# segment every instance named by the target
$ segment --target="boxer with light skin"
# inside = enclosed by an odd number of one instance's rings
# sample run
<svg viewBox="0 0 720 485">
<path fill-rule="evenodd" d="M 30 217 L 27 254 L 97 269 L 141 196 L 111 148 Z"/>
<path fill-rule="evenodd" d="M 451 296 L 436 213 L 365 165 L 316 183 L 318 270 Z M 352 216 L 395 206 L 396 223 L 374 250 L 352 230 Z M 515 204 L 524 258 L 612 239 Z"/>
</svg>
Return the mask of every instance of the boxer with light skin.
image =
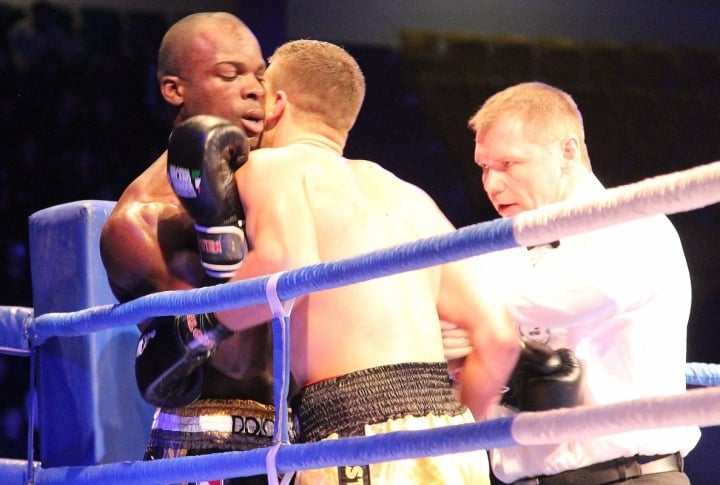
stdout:
<svg viewBox="0 0 720 485">
<path fill-rule="evenodd" d="M 296 297 L 290 318 L 290 369 L 301 388 L 293 403 L 300 441 L 309 442 L 340 437 L 452 425 L 475 420 L 469 410 L 453 397 L 446 367 L 439 318 L 450 320 L 467 330 L 474 349 L 465 359 L 465 376 L 478 384 L 463 390 L 473 412 L 483 416 L 514 368 L 520 348 L 513 326 L 505 311 L 493 302 L 492 289 L 479 284 L 475 258 Z M 337 45 L 316 41 L 292 41 L 280 47 L 271 58 L 266 75 L 266 125 L 261 148 L 253 151 L 234 176 L 247 220 L 247 233 L 251 248 L 231 282 L 333 260 L 452 231 L 454 227 L 425 192 L 367 160 L 351 160 L 342 156 L 346 140 L 359 112 L 365 93 L 364 76 L 354 59 Z M 481 451 L 370 465 L 360 463 L 351 468 L 373 483 L 489 483 L 486 453 Z M 252 328 L 271 317 L 267 304 L 216 313 L 222 324 L 236 332 Z M 348 483 L 347 467 L 297 472 L 296 483 Z M 168 163 L 198 174 L 203 161 L 171 156 Z M 194 125 L 202 140 L 215 136 L 216 124 Z M 174 136 L 190 136 L 185 128 L 172 134 L 170 146 L 180 143 Z M 205 225 L 201 215 L 196 222 Z"/>
</svg>

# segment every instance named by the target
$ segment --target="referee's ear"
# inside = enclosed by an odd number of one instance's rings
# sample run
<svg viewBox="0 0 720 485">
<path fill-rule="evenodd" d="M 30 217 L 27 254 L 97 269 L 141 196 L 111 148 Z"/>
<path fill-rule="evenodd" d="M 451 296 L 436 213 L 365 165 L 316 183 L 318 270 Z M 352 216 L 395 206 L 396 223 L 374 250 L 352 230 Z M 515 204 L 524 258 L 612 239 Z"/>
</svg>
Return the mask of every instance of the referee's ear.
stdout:
<svg viewBox="0 0 720 485">
<path fill-rule="evenodd" d="M 581 151 L 579 146 L 578 139 L 574 136 L 569 136 L 563 143 L 561 148 L 562 152 L 562 167 L 563 172 L 567 172 L 572 167 L 581 162 Z"/>
</svg>

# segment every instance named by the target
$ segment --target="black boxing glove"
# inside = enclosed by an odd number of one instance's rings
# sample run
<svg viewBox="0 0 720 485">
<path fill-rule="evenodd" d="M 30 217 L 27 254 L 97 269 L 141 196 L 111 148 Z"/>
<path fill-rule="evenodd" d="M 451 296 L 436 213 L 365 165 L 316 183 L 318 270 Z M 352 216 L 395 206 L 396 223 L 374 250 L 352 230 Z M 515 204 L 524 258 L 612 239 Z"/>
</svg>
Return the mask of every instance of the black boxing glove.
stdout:
<svg viewBox="0 0 720 485">
<path fill-rule="evenodd" d="M 136 381 L 141 394 L 146 401 L 156 406 L 169 407 L 180 407 L 191 403 L 199 397 L 203 383 L 203 364 L 210 358 L 220 341 L 233 334 L 230 330 L 221 325 L 213 313 L 206 314 L 155 317 L 140 337 L 136 353 L 135 366 Z"/>
<path fill-rule="evenodd" d="M 501 398 L 501 404 L 522 411 L 540 411 L 575 406 L 580 402 L 582 381 L 582 373 L 580 364 L 573 352 L 568 349 L 553 350 L 550 346 L 530 339 L 522 339 L 523 345 L 519 359 Z"/>
<path fill-rule="evenodd" d="M 234 173 L 249 157 L 249 143 L 243 130 L 225 119 L 208 115 L 200 115 L 189 118 L 175 127 L 169 138 L 167 172 L 171 186 L 184 207 L 194 220 L 201 260 L 207 274 L 215 278 L 230 278 L 239 267 L 247 253 L 248 247 L 244 226 L 244 213 L 234 178 Z"/>
</svg>

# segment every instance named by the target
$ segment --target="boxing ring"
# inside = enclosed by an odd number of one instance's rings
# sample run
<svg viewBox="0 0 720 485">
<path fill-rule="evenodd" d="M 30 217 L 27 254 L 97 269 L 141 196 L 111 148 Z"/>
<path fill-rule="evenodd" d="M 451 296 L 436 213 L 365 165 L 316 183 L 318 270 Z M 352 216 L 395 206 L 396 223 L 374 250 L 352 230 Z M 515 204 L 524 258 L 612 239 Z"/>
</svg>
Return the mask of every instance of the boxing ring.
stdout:
<svg viewBox="0 0 720 485">
<path fill-rule="evenodd" d="M 407 431 L 305 444 L 289 444 L 287 418 L 289 316 L 294 298 L 305 294 L 505 249 L 542 244 L 578 233 L 655 214 L 670 214 L 697 209 L 720 201 L 720 161 L 607 190 L 602 197 L 587 201 L 559 204 L 461 228 L 451 233 L 352 257 L 234 283 L 192 290 L 156 293 L 119 305 L 109 290 L 98 252 L 99 231 L 115 203 L 104 201 L 82 201 L 45 209 L 30 216 L 31 266 L 34 308 L 10 307 L 0 308 L 0 352 L 29 357 L 31 364 L 31 396 L 36 397 L 40 432 L 40 460 L 35 463 L 32 435 L 34 416 L 30 419 L 27 460 L 0 459 L 0 478 L 7 484 L 155 484 L 268 474 L 270 483 L 279 483 L 278 475 L 306 469 L 386 461 L 508 446 L 556 443 L 640 429 L 688 425 L 709 426 L 720 425 L 720 365 L 688 363 L 685 376 L 689 385 L 700 386 L 681 395 L 642 399 L 608 405 L 519 414 L 515 416 L 431 430 Z M 268 302 L 275 316 L 273 323 L 276 424 L 273 446 L 261 449 L 144 462 L 140 461 L 154 410 L 141 399 L 134 384 L 133 361 L 138 334 L 136 323 L 154 316 L 215 311 Z"/>
</svg>

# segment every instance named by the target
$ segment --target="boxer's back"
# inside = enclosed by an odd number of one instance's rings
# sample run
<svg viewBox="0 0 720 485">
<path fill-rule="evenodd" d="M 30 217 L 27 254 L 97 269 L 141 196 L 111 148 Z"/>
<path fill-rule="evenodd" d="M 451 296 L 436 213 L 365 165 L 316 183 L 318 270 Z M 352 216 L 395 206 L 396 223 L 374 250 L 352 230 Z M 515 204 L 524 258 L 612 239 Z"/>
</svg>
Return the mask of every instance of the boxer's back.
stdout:
<svg viewBox="0 0 720 485">
<path fill-rule="evenodd" d="M 294 264 L 300 266 L 346 258 L 451 230 L 451 226 L 430 198 L 421 190 L 402 181 L 376 164 L 366 161 L 348 160 L 331 151 L 304 144 L 293 144 L 273 151 L 259 163 L 267 162 L 261 171 L 266 177 L 277 178 L 278 186 L 300 191 L 288 213 L 288 217 L 305 212 L 309 215 L 307 227 L 288 237 L 293 253 L 299 255 Z M 300 384 L 375 366 L 405 362 L 443 361 L 436 305 L 439 269 L 431 268 L 386 277 L 328 291 L 317 292 L 297 300 L 292 315 L 293 372 Z M 252 221 L 254 202 L 249 201 L 248 224 L 271 222 L 262 220 Z M 265 197 L 284 199 L 282 194 L 266 194 Z"/>
</svg>

